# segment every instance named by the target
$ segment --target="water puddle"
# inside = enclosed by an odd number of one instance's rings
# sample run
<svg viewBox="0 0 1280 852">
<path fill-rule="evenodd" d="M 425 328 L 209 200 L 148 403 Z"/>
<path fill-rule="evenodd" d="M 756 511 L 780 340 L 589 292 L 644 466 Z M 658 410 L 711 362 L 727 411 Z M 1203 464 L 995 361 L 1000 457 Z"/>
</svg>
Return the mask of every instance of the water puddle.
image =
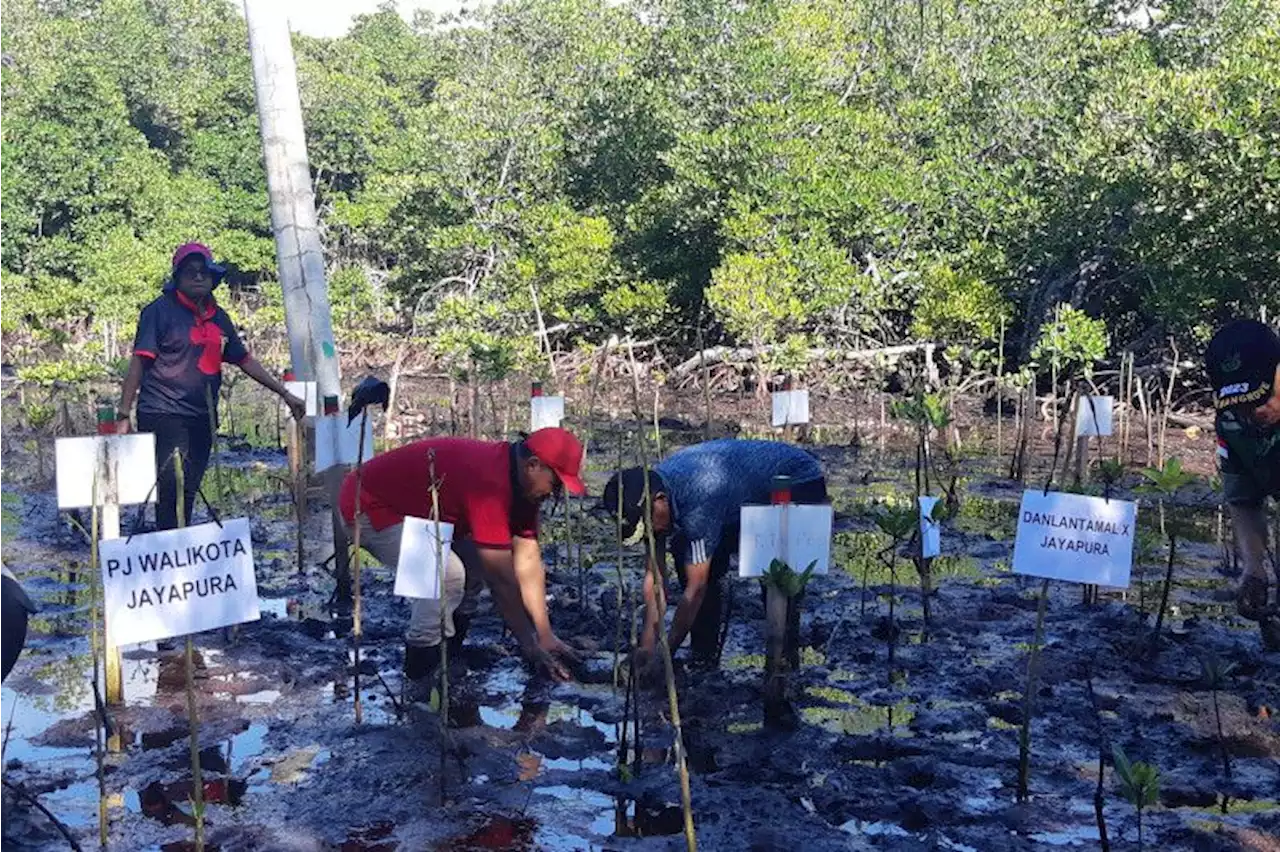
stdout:
<svg viewBox="0 0 1280 852">
<path fill-rule="evenodd" d="M 1028 836 L 1035 842 L 1054 847 L 1073 847 L 1086 846 L 1094 849 L 1101 840 L 1096 826 L 1082 826 L 1078 827 L 1035 833 Z"/>
<path fill-rule="evenodd" d="M 586 825 L 591 835 L 598 837 L 626 837 L 633 838 L 675 835 L 683 832 L 683 812 L 680 805 L 671 803 L 651 804 L 624 797 L 616 797 L 593 790 L 563 785 L 535 787 L 531 807 L 535 815 L 546 815 L 540 822 L 547 823 L 552 817 L 560 825 Z"/>
</svg>

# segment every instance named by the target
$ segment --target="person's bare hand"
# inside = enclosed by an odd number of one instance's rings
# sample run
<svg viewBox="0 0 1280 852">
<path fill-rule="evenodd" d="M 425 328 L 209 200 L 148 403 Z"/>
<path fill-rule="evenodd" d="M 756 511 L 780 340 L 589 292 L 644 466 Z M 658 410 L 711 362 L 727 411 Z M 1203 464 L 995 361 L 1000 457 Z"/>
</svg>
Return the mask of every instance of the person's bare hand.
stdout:
<svg viewBox="0 0 1280 852">
<path fill-rule="evenodd" d="M 550 652 L 543 649 L 539 643 L 532 643 L 522 648 L 522 653 L 527 663 L 531 665 L 537 673 L 545 675 L 559 682 L 564 682 L 572 679 L 572 675 L 566 666 Z"/>
<path fill-rule="evenodd" d="M 652 648 L 640 647 L 633 653 L 633 663 L 635 675 L 638 683 L 648 685 L 661 680 L 663 673 L 662 661 Z"/>
<path fill-rule="evenodd" d="M 129 434 L 131 430 L 131 421 L 127 415 L 116 420 L 115 425 L 115 430 L 116 434 Z"/>
<path fill-rule="evenodd" d="M 559 639 L 556 634 L 552 633 L 539 639 L 539 646 L 542 650 L 571 665 L 575 665 L 581 662 L 580 654 L 576 649 Z"/>
<path fill-rule="evenodd" d="M 291 412 L 293 418 L 297 421 L 301 422 L 306 415 L 306 406 L 304 400 L 292 394 L 286 394 L 285 401 Z"/>
</svg>

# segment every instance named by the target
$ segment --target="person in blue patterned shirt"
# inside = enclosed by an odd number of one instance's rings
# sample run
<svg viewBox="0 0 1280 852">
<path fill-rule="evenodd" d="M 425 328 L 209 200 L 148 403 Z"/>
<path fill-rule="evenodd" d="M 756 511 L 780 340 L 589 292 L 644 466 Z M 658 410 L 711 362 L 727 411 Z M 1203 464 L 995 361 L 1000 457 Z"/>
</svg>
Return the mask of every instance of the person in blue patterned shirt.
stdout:
<svg viewBox="0 0 1280 852">
<path fill-rule="evenodd" d="M 654 536 L 658 567 L 665 573 L 665 552 L 670 549 L 683 589 L 667 636 L 673 653 L 691 633 L 691 651 L 702 663 L 716 658 L 723 606 L 722 582 L 738 549 L 740 509 L 745 505 L 770 503 L 772 478 L 786 475 L 791 481 L 792 503 L 817 504 L 827 503 L 826 479 L 817 459 L 801 448 L 780 442 L 726 439 L 699 444 L 676 452 L 648 472 L 651 512 L 645 517 L 645 472 L 637 466 L 614 475 L 606 486 L 597 512 L 604 517 L 618 517 L 620 488 L 623 536 L 631 544 L 647 538 L 646 523 Z M 646 613 L 636 662 L 644 670 L 652 663 L 659 625 L 665 617 L 659 612 L 650 569 L 644 583 Z"/>
</svg>

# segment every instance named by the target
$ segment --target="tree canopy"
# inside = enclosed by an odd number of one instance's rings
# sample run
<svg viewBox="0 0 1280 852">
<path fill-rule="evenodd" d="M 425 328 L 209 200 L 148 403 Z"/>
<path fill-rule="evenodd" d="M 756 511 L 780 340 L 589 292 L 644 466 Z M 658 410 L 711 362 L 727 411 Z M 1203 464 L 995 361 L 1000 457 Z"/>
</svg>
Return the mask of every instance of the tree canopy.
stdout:
<svg viewBox="0 0 1280 852">
<path fill-rule="evenodd" d="M 509 0 L 468 18 L 404 20 L 392 6 L 360 18 L 342 39 L 295 38 L 308 140 L 339 326 L 423 335 L 448 356 L 537 360 L 540 327 L 555 347 L 597 343 L 616 333 L 660 337 L 676 348 L 692 346 L 701 321 L 708 342 L 866 347 L 916 340 L 988 346 L 1004 322 L 1025 356 L 1060 302 L 1105 321 L 1114 349 L 1168 334 L 1197 343 L 1224 317 L 1280 310 L 1280 6 L 1271 0 L 1178 0 L 1138 6 L 1121 0 L 751 0 Z M 245 24 L 231 0 L 3 0 L 3 330 L 8 347 L 104 362 L 123 353 L 139 307 L 154 297 L 176 243 L 200 238 L 235 267 L 230 286 L 262 291 L 264 317 L 279 305 Z"/>
</svg>

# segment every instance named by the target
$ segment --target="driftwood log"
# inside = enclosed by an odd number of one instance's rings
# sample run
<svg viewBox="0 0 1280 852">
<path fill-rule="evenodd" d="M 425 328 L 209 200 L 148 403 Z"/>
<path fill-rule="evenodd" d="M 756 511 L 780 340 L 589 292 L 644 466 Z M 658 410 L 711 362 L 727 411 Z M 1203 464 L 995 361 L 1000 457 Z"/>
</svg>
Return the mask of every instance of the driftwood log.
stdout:
<svg viewBox="0 0 1280 852">
<path fill-rule="evenodd" d="M 826 361 L 830 362 L 884 359 L 889 362 L 895 361 L 905 355 L 916 352 L 925 352 L 927 365 L 934 365 L 933 355 L 937 344 L 929 343 L 901 345 L 861 350 L 847 350 L 820 348 L 812 348 L 807 351 L 807 358 L 811 361 Z M 744 363 L 772 352 L 781 347 L 767 346 L 738 348 L 726 346 L 715 346 L 705 349 L 682 362 L 673 369 L 671 377 L 677 379 L 689 376 L 706 366 L 712 366 L 724 363 Z M 930 373 L 936 372 L 936 366 L 931 366 Z"/>
</svg>

